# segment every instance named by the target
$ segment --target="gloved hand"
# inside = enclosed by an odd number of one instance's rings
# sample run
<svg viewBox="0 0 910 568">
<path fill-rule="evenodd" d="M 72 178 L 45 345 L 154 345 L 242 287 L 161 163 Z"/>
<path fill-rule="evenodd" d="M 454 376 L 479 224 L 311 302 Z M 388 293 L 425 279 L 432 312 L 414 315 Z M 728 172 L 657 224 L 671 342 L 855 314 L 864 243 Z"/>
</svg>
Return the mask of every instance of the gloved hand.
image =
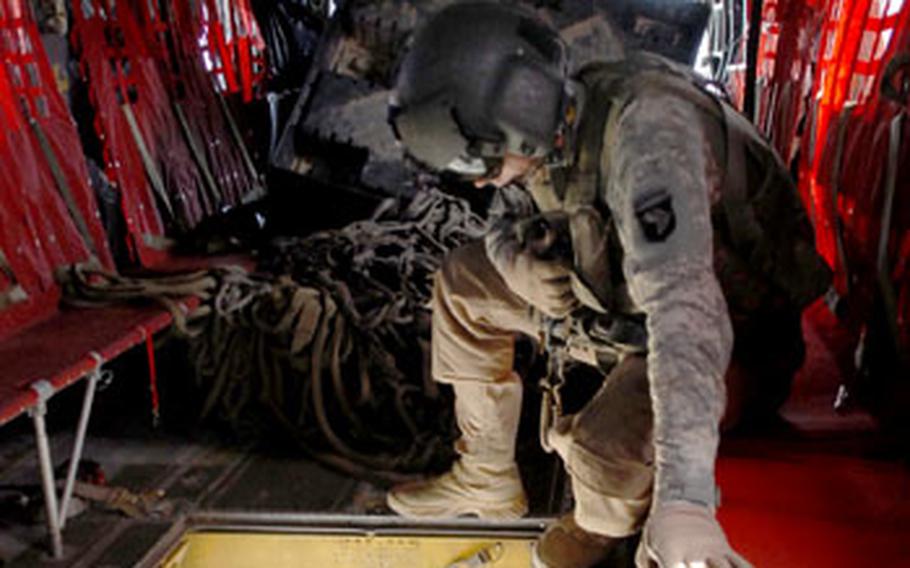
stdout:
<svg viewBox="0 0 910 568">
<path fill-rule="evenodd" d="M 684 501 L 674 501 L 659 505 L 653 510 L 646 524 L 636 558 L 637 568 L 731 568 L 752 568 L 751 564 L 731 548 L 722 529 L 711 510 L 704 506 Z"/>
<path fill-rule="evenodd" d="M 530 304 L 550 317 L 563 318 L 579 305 L 571 286 L 572 263 L 571 238 L 568 228 L 568 217 L 563 213 L 548 213 L 512 223 L 488 233 L 485 243 L 488 257 L 509 288 Z"/>
</svg>

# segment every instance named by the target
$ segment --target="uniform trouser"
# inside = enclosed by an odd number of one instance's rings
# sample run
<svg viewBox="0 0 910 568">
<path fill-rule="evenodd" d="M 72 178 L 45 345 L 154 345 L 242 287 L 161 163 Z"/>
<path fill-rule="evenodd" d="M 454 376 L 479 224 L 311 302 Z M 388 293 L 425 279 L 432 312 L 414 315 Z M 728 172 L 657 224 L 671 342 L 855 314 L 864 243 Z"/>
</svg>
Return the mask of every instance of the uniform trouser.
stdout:
<svg viewBox="0 0 910 568">
<path fill-rule="evenodd" d="M 463 458 L 490 448 L 495 453 L 514 448 L 514 423 L 520 413 L 521 397 L 506 394 L 522 387 L 513 370 L 515 338 L 519 334 L 538 337 L 541 321 L 528 304 L 509 289 L 487 258 L 482 241 L 461 247 L 450 254 L 435 277 L 433 297 L 432 369 L 435 380 L 454 385 L 457 399 L 456 410 L 463 433 L 458 448 Z M 649 508 L 654 477 L 652 429 L 653 420 L 645 359 L 629 356 L 611 370 L 599 391 L 580 413 L 560 420 L 552 442 L 564 460 L 571 479 L 576 504 L 575 517 L 582 529 L 619 538 L 639 531 Z M 786 361 L 765 355 L 755 357 L 745 365 L 737 364 L 737 353 L 748 355 L 754 352 L 741 344 L 734 347 L 734 359 L 727 377 L 728 395 L 738 398 L 729 405 L 738 416 L 750 398 L 765 390 L 756 386 L 759 381 L 788 383 L 803 358 L 798 312 L 787 320 L 791 332 L 783 333 L 768 321 L 761 326 L 771 333 L 751 333 L 766 345 L 777 336 L 799 344 L 798 349 L 791 347 Z M 762 360 L 775 361 L 770 376 L 758 367 Z M 512 461 L 512 454 L 500 457 Z"/>
</svg>

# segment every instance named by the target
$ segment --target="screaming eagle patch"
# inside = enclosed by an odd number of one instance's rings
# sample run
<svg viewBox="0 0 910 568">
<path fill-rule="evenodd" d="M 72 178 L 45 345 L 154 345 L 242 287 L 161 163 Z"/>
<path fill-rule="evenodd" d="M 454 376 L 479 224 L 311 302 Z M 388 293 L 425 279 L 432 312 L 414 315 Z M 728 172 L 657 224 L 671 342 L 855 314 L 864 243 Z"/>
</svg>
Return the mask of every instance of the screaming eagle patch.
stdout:
<svg viewBox="0 0 910 568">
<path fill-rule="evenodd" d="M 661 191 L 638 200 L 634 207 L 635 213 L 646 239 L 651 242 L 663 242 L 672 234 L 676 227 L 675 214 L 672 205 L 672 197 L 665 192 Z"/>
</svg>

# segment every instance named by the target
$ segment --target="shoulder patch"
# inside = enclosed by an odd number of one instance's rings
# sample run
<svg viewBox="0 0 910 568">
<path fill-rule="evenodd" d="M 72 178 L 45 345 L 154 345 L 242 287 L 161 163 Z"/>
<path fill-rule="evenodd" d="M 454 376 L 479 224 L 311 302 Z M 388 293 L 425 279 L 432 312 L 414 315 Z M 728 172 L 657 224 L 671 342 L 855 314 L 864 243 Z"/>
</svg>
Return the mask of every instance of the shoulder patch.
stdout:
<svg viewBox="0 0 910 568">
<path fill-rule="evenodd" d="M 672 198 L 666 191 L 661 191 L 637 200 L 634 206 L 635 213 L 646 239 L 651 242 L 663 242 L 672 234 L 676 227 L 675 214 L 672 205 Z"/>
</svg>

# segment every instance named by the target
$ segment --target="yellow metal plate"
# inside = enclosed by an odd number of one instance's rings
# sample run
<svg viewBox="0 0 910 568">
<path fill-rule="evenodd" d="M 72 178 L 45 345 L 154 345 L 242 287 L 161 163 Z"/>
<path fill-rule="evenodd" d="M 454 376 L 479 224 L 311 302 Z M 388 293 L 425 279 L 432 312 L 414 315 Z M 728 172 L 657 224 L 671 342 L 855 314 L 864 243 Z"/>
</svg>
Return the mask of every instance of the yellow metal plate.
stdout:
<svg viewBox="0 0 910 568">
<path fill-rule="evenodd" d="M 373 536 L 318 534 L 290 534 L 198 532 L 186 534 L 166 560 L 161 564 L 161 568 L 195 568 L 199 567 L 240 568 L 254 567 L 335 568 L 526 568 L 530 566 L 532 539 L 510 538 L 480 538 L 445 536 L 404 536 L 382 535 Z"/>
</svg>

